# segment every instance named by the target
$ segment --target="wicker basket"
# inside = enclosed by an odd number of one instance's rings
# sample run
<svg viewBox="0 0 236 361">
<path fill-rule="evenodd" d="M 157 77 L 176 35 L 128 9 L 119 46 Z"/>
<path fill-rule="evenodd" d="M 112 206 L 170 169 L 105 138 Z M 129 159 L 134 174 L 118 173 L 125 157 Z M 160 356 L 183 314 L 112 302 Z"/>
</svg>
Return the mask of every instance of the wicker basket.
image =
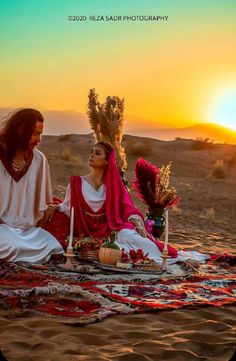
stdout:
<svg viewBox="0 0 236 361">
<path fill-rule="evenodd" d="M 98 256 L 99 250 L 97 249 L 93 249 L 81 248 L 79 254 L 80 252 L 80 259 L 84 261 L 92 262 L 94 261 L 98 261 Z"/>
</svg>

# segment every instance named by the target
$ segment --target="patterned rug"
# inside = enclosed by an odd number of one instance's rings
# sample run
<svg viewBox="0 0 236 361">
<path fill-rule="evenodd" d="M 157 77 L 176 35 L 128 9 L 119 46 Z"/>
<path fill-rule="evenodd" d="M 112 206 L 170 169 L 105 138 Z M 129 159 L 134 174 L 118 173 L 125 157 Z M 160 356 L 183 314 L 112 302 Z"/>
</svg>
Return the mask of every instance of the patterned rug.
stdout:
<svg viewBox="0 0 236 361">
<path fill-rule="evenodd" d="M 22 317 L 32 315 L 41 315 L 56 317 L 59 321 L 81 325 L 99 321 L 107 317 L 119 314 L 124 314 L 150 312 L 188 307 L 190 308 L 209 305 L 219 306 L 236 303 L 236 271 L 235 266 L 231 267 L 225 263 L 217 263 L 212 261 L 200 267 L 200 272 L 191 274 L 185 276 L 165 275 L 160 276 L 143 274 L 137 274 L 133 275 L 98 272 L 92 275 L 84 273 L 83 274 L 63 272 L 56 266 L 50 266 L 44 269 L 33 269 L 25 265 L 5 264 L 0 265 L 0 308 L 7 310 L 9 317 Z"/>
</svg>

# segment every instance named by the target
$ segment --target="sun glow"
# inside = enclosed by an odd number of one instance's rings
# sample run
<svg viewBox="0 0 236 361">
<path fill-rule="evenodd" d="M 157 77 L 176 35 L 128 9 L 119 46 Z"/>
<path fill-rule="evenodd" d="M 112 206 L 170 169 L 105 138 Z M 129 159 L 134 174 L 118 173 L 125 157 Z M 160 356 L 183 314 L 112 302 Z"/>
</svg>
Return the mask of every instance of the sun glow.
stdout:
<svg viewBox="0 0 236 361">
<path fill-rule="evenodd" d="M 233 89 L 221 91 L 217 96 L 215 96 L 212 102 L 210 107 L 211 107 L 209 114 L 209 121 L 223 126 L 235 131 L 236 129 L 236 88 L 233 88 Z"/>
</svg>

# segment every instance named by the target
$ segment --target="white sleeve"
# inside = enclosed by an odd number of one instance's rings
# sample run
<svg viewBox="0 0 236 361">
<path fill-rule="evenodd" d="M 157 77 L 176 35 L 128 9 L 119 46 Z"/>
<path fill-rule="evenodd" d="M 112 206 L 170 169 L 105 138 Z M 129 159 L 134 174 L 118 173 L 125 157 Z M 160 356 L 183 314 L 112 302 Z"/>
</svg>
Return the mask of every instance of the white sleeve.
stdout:
<svg viewBox="0 0 236 361">
<path fill-rule="evenodd" d="M 129 216 L 128 221 L 129 221 L 129 223 L 132 218 L 136 219 L 142 223 L 143 223 L 143 222 L 142 218 L 138 215 L 134 214 L 136 215 L 133 215 Z"/>
<path fill-rule="evenodd" d="M 61 203 L 60 204 L 59 210 L 64 213 L 69 217 L 70 217 L 70 182 L 67 187 L 65 198 L 63 202 Z"/>
</svg>

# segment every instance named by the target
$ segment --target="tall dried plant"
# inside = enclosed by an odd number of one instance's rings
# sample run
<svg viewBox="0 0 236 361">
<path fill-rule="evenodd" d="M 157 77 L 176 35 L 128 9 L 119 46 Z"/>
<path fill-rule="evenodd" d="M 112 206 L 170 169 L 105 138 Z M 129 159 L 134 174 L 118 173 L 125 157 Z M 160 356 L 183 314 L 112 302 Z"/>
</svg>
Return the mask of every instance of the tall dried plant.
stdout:
<svg viewBox="0 0 236 361">
<path fill-rule="evenodd" d="M 95 89 L 90 89 L 88 97 L 89 98 L 88 105 L 88 114 L 90 126 L 93 132 L 96 142 L 103 141 L 110 143 L 114 147 L 118 164 L 120 171 L 124 171 L 127 167 L 126 155 L 124 147 L 121 144 L 123 133 L 124 118 L 123 114 L 124 110 L 124 100 L 116 96 L 107 96 L 105 103 L 101 104 L 98 99 L 98 96 Z"/>
</svg>

